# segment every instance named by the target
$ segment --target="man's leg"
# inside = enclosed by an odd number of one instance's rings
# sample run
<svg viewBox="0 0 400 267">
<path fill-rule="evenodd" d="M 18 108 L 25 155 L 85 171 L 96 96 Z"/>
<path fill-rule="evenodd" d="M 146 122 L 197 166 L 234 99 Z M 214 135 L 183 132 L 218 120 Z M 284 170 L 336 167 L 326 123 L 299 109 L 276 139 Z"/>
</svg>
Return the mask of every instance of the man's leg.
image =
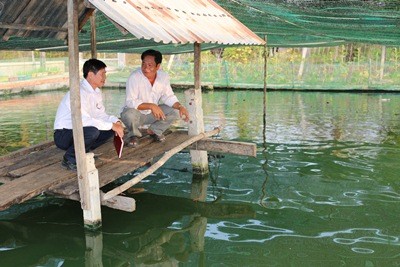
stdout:
<svg viewBox="0 0 400 267">
<path fill-rule="evenodd" d="M 171 124 L 179 118 L 179 114 L 177 110 L 164 104 L 163 104 L 159 106 L 165 114 L 166 118 L 165 120 L 156 120 L 152 114 L 147 116 L 144 122 L 144 124 L 150 124 L 149 129 L 157 135 L 161 135 L 169 128 Z"/>
<path fill-rule="evenodd" d="M 74 150 L 73 135 L 72 130 L 68 129 L 64 129 L 62 130 L 56 130 L 54 134 L 54 138 L 56 146 L 66 151 L 64 157 L 67 161 L 73 164 L 76 164 L 75 149 Z M 84 142 L 86 154 L 90 149 L 94 149 L 104 143 L 112 136 L 113 132 L 112 130 L 108 131 L 100 131 L 95 127 L 83 127 Z"/>
<path fill-rule="evenodd" d="M 76 163 L 73 147 L 74 147 L 73 138 L 73 133 L 71 129 L 63 129 L 61 130 L 55 130 L 54 135 L 54 139 L 55 145 L 59 148 L 66 151 L 65 155 L 64 153 L 64 158 L 68 161 L 74 164 Z"/>
<path fill-rule="evenodd" d="M 142 114 L 141 112 L 136 109 L 128 108 L 124 108 L 122 112 L 121 113 L 121 119 L 123 123 L 124 123 L 128 130 L 128 133 L 126 137 L 129 138 L 134 136 L 139 137 L 143 136 L 142 135 L 138 128 L 140 125 L 140 118 Z"/>
<path fill-rule="evenodd" d="M 107 142 L 107 140 L 108 140 L 115 135 L 115 132 L 113 130 L 110 130 L 106 131 L 99 131 L 99 134 L 97 138 L 94 142 L 89 149 L 90 150 L 92 150 Z M 87 153 L 88 151 L 88 150 L 86 151 Z M 86 141 L 85 142 L 86 144 Z M 86 146 L 85 147 L 86 149 Z"/>
</svg>

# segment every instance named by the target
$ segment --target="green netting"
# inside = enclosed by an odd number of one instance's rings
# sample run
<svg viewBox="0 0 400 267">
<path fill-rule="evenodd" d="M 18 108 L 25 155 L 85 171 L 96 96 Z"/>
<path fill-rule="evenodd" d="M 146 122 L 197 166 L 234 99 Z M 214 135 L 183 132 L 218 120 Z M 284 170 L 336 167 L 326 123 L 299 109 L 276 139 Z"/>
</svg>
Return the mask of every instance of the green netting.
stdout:
<svg viewBox="0 0 400 267">
<path fill-rule="evenodd" d="M 355 42 L 388 45 L 400 45 L 400 1 L 396 0 L 377 1 L 361 0 L 274 0 L 265 1 L 259 0 L 241 0 L 237 1 L 217 0 L 219 4 L 233 14 L 243 23 L 260 36 L 267 35 L 269 46 L 285 47 L 294 46 L 298 47 L 311 46 L 323 46 L 336 45 L 340 42 Z"/>
<path fill-rule="evenodd" d="M 400 91 L 400 85 L 400 47 L 384 47 L 377 45 L 343 45 L 335 47 L 309 48 L 304 58 L 304 48 L 288 48 L 270 49 L 267 65 L 267 89 L 320 90 L 362 90 L 366 91 L 379 90 Z M 215 51 L 202 51 L 201 80 L 206 87 L 218 87 L 258 89 L 263 89 L 264 75 L 263 47 L 238 47 Z M 8 84 L 15 82 L 56 77 L 68 77 L 68 60 L 66 53 L 46 52 L 46 59 L 41 58 L 39 53 L 23 52 L 0 52 L 0 58 L 7 58 L 7 60 L 0 60 L 0 88 L 6 89 Z M 166 55 L 162 64 L 163 69 L 169 73 L 173 84 L 193 86 L 194 82 L 193 73 L 193 53 L 173 55 Z M 99 53 L 98 57 L 108 65 L 108 82 L 124 85 L 131 71 L 141 65 L 140 54 L 126 54 L 124 62 L 117 58 L 117 54 Z M 90 52 L 83 54 L 83 60 L 90 57 Z"/>
<path fill-rule="evenodd" d="M 368 91 L 381 90 L 396 91 L 400 90 L 400 67 L 398 63 L 400 56 L 400 49 L 395 47 L 387 48 L 385 52 L 385 60 L 382 62 L 382 47 L 377 45 L 343 46 L 308 49 L 306 58 L 302 58 L 303 50 L 298 48 L 284 48 L 270 53 L 267 66 L 267 89 L 321 90 L 361 90 Z M 247 47 L 246 49 L 232 48 L 225 49 L 222 57 L 218 59 L 210 52 L 202 52 L 201 81 L 207 87 L 212 87 L 256 89 L 262 89 L 264 85 L 264 63 L 262 55 L 263 51 L 258 47 Z M 172 58 L 167 56 L 163 65 L 170 75 L 172 83 L 193 85 L 193 54 L 176 55 Z M 111 82 L 125 83 L 131 70 L 137 66 L 130 66 L 116 73 L 111 73 L 107 79 Z"/>
<path fill-rule="evenodd" d="M 267 36 L 269 47 L 314 47 L 333 46 L 348 43 L 358 43 L 379 44 L 389 46 L 400 46 L 400 0 L 283 0 L 216 0 L 217 3 L 227 10 L 240 21 L 261 37 Z M 161 51 L 165 54 L 173 54 L 184 53 L 193 51 L 193 44 L 178 45 L 157 43 L 152 40 L 140 40 L 130 34 L 123 35 L 101 12 L 97 12 L 97 50 L 104 52 L 115 52 L 140 53 L 147 48 L 152 47 Z M 0 41 L 0 50 L 31 50 L 39 48 L 43 50 L 66 51 L 67 47 L 63 40 L 57 40 L 26 38 L 12 36 L 8 41 Z M 80 51 L 90 51 L 90 26 L 88 22 L 79 35 Z M 203 44 L 201 49 L 206 50 L 221 46 L 213 44 Z"/>
</svg>

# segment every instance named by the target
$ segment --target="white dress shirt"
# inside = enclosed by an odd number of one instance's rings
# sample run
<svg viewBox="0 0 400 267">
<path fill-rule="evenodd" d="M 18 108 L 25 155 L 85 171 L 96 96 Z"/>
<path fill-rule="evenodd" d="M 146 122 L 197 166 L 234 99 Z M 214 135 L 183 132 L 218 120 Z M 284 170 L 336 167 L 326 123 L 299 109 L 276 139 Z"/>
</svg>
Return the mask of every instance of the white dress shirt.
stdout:
<svg viewBox="0 0 400 267">
<path fill-rule="evenodd" d="M 82 121 L 83 127 L 93 126 L 100 130 L 108 130 L 112 129 L 112 124 L 118 121 L 117 117 L 106 114 L 102 99 L 102 94 L 100 89 L 98 88 L 93 89 L 86 79 L 83 79 L 80 84 L 80 93 L 81 103 Z M 72 129 L 72 120 L 70 102 L 70 92 L 68 92 L 63 98 L 58 108 L 56 116 L 54 125 L 54 129 Z"/>
<path fill-rule="evenodd" d="M 172 107 L 174 103 L 179 102 L 173 91 L 170 84 L 170 80 L 169 75 L 165 72 L 161 70 L 157 70 L 157 75 L 155 81 L 152 86 L 150 82 L 144 75 L 140 67 L 131 73 L 127 81 L 126 86 L 126 98 L 125 107 L 137 109 L 140 104 L 145 103 L 161 104 L 160 101 L 168 106 Z M 138 110 L 143 114 L 149 114 L 152 112 L 149 110 Z"/>
</svg>

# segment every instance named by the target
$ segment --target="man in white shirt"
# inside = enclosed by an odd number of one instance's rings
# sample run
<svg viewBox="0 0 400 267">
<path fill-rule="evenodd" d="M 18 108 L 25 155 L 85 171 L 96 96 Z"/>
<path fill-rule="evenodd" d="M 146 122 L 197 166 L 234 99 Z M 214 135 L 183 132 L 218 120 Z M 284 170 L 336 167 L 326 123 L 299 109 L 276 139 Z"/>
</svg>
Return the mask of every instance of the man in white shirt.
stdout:
<svg viewBox="0 0 400 267">
<path fill-rule="evenodd" d="M 122 138 L 124 134 L 123 127 L 121 123 L 117 117 L 108 115 L 103 104 L 101 90 L 98 88 L 104 85 L 106 78 L 106 66 L 104 62 L 96 59 L 88 59 L 83 66 L 83 76 L 84 78 L 81 82 L 80 87 L 81 109 L 85 148 L 86 152 L 96 148 L 104 143 L 110 138 L 116 134 Z M 57 147 L 66 151 L 63 158 L 62 165 L 65 169 L 76 170 L 76 162 L 72 129 L 72 121 L 70 103 L 70 91 L 63 98 L 58 108 L 54 125 L 54 140 Z"/>
<path fill-rule="evenodd" d="M 143 52 L 141 56 L 142 64 L 140 68 L 132 72 L 126 83 L 126 98 L 125 105 L 121 114 L 121 119 L 128 130 L 128 145 L 135 146 L 138 144 L 138 137 L 141 137 L 142 135 L 138 128 L 143 125 L 150 125 L 147 131 L 155 140 L 161 142 L 165 141 L 164 131 L 168 129 L 172 122 L 178 118 L 178 114 L 186 123 L 189 119 L 189 115 L 187 110 L 184 106 L 180 104 L 171 87 L 168 74 L 160 69 L 162 58 L 162 54 L 158 51 L 152 49 Z"/>
</svg>

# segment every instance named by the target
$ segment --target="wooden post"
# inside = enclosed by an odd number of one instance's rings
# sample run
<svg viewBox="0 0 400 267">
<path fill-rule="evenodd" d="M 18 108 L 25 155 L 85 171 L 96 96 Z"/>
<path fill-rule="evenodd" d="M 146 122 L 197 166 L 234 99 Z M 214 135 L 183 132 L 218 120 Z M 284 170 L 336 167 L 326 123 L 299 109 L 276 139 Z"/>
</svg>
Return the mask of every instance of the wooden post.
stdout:
<svg viewBox="0 0 400 267">
<path fill-rule="evenodd" d="M 197 135 L 204 132 L 203 112 L 202 107 L 201 83 L 200 80 L 201 53 L 201 48 L 199 43 L 194 43 L 194 85 L 195 89 L 192 89 L 185 91 L 185 97 L 190 118 L 188 130 L 188 135 Z M 207 151 L 199 151 L 191 150 L 190 152 L 193 170 L 193 173 L 200 174 L 206 174 L 209 172 L 208 165 Z"/>
<path fill-rule="evenodd" d="M 68 0 L 67 6 L 68 14 L 68 39 L 69 61 L 69 67 L 70 99 L 73 133 L 75 152 L 77 163 L 77 172 L 80 196 L 81 200 L 81 205 L 83 212 L 85 227 L 91 229 L 95 229 L 101 227 L 100 198 L 100 194 L 98 189 L 92 189 L 91 195 L 89 191 L 90 188 L 89 175 L 91 179 L 91 182 L 95 184 L 97 179 L 97 187 L 98 185 L 98 179 L 97 170 L 93 171 L 94 164 L 93 153 L 90 153 L 86 158 L 84 145 L 80 95 L 79 70 L 79 60 L 78 55 L 79 51 L 78 42 L 78 9 L 77 0 Z M 93 163 L 92 169 L 88 169 L 88 161 Z"/>
<path fill-rule="evenodd" d="M 97 58 L 97 54 L 96 37 L 96 17 L 95 12 L 93 12 L 90 18 L 91 32 L 91 58 Z"/>
</svg>

